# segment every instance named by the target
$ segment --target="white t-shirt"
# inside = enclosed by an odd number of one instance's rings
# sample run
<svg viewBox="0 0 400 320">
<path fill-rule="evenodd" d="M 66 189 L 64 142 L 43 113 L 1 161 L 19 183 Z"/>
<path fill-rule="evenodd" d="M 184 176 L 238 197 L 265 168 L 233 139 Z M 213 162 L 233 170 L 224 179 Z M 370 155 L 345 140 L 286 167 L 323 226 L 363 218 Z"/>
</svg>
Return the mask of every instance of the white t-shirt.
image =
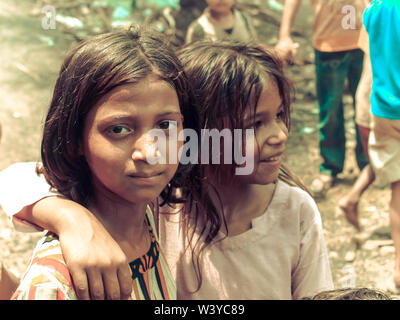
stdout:
<svg viewBox="0 0 400 320">
<path fill-rule="evenodd" d="M 169 265 L 177 283 L 178 299 L 297 299 L 315 294 L 321 291 L 333 289 L 333 285 L 319 211 L 313 199 L 304 191 L 296 187 L 292 187 L 282 182 L 278 182 L 271 202 L 264 214 L 254 219 L 250 230 L 236 236 L 224 238 L 212 244 L 205 249 L 201 263 L 202 285 L 199 291 L 190 293 L 198 287 L 190 250 L 185 250 L 188 244 L 187 231 L 184 224 L 180 223 L 181 214 L 167 215 L 159 214 L 159 240 Z M 13 164 L 0 173 L 0 203 L 7 214 L 11 217 L 25 206 L 33 203 L 44 197 L 52 195 L 45 180 L 37 176 L 34 171 L 35 163 Z"/>
<path fill-rule="evenodd" d="M 297 299 L 315 294 L 322 291 L 333 289 L 333 285 L 330 268 L 319 211 L 313 199 L 304 191 L 299 188 L 290 186 L 279 180 L 270 204 L 264 214 L 252 220 L 252 228 L 244 233 L 231 237 L 224 237 L 221 232 L 219 240 L 205 249 L 201 263 L 202 286 L 199 291 L 192 293 L 197 287 L 196 275 L 192 263 L 191 250 L 184 250 L 188 245 L 188 234 L 184 224 L 179 223 L 180 214 L 170 215 L 160 214 L 159 221 L 159 238 L 169 264 L 176 278 L 178 290 L 178 299 Z"/>
</svg>

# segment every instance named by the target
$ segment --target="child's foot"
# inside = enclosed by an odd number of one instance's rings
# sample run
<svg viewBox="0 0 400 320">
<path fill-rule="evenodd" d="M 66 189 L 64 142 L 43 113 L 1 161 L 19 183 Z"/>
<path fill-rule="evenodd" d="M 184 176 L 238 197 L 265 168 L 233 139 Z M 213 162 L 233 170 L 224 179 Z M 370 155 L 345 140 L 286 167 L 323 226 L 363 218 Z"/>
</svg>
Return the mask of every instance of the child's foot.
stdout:
<svg viewBox="0 0 400 320">
<path fill-rule="evenodd" d="M 330 175 L 326 174 L 321 174 L 316 178 L 314 179 L 312 183 L 310 188 L 313 193 L 315 197 L 323 197 L 325 196 L 327 191 L 331 188 L 334 183 L 335 178 Z"/>
<path fill-rule="evenodd" d="M 351 202 L 346 199 L 347 198 L 343 198 L 339 201 L 338 206 L 338 208 L 343 212 L 347 221 L 360 233 L 361 229 L 358 219 L 358 202 Z"/>
</svg>

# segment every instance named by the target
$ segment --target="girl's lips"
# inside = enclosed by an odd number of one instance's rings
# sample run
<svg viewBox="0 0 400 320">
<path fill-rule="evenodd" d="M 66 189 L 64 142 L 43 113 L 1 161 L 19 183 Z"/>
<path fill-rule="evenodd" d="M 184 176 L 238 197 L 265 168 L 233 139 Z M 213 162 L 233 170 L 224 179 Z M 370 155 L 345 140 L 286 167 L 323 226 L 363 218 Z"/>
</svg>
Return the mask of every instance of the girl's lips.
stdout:
<svg viewBox="0 0 400 320">
<path fill-rule="evenodd" d="M 276 157 L 271 157 L 264 160 L 262 161 L 271 162 L 280 160 L 280 156 L 274 156 Z"/>
<path fill-rule="evenodd" d="M 153 185 L 157 184 L 161 181 L 160 178 L 162 178 L 162 173 L 157 173 L 159 174 L 147 175 L 136 174 L 134 175 L 129 175 L 130 178 L 136 183 L 142 185 L 140 186 L 149 185 Z"/>
<path fill-rule="evenodd" d="M 261 163 L 262 163 L 273 169 L 277 169 L 281 166 L 282 160 L 282 153 L 280 153 L 272 156 L 263 158 L 260 162 Z"/>
<path fill-rule="evenodd" d="M 278 153 L 268 157 L 265 157 L 260 161 L 265 162 L 274 162 L 281 161 L 281 158 L 283 153 Z"/>
<path fill-rule="evenodd" d="M 162 173 L 163 172 L 159 172 L 157 173 L 147 173 L 149 174 L 141 173 L 130 174 L 127 176 L 134 178 L 139 178 L 148 179 L 156 177 L 161 175 Z"/>
</svg>

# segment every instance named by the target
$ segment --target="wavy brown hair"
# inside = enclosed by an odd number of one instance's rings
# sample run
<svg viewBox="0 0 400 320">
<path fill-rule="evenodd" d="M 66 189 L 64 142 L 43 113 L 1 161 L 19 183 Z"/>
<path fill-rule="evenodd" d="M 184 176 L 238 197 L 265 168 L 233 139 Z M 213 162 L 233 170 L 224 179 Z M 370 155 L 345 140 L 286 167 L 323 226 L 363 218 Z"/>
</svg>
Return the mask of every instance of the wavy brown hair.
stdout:
<svg viewBox="0 0 400 320">
<path fill-rule="evenodd" d="M 283 106 L 283 120 L 289 131 L 290 127 L 290 108 L 294 92 L 291 84 L 284 74 L 282 63 L 272 52 L 257 44 L 232 42 L 214 42 L 202 41 L 190 44 L 180 49 L 178 54 L 192 85 L 196 100 L 197 112 L 199 116 L 201 129 L 244 129 L 244 117 L 246 112 L 251 111 L 251 115 L 255 116 L 258 101 L 262 92 L 265 88 L 266 79 L 271 79 L 276 83 Z M 218 196 L 218 192 L 211 181 L 216 181 L 225 185 L 230 183 L 234 176 L 235 164 L 200 164 L 191 172 L 192 182 L 185 211 L 191 219 L 186 219 L 187 223 L 193 223 L 195 227 L 191 229 L 193 233 L 189 235 L 191 249 L 193 253 L 192 258 L 198 281 L 197 291 L 201 287 L 200 257 L 205 247 L 212 243 L 220 230 L 224 228 L 229 235 L 224 215 L 223 205 L 212 201 L 210 195 L 211 191 Z M 279 179 L 291 185 L 295 185 L 307 190 L 299 178 L 293 174 L 283 164 L 280 169 Z M 201 237 L 193 244 L 195 232 Z"/>
<path fill-rule="evenodd" d="M 187 78 L 180 62 L 161 34 L 153 30 L 136 27 L 129 30 L 116 31 L 95 36 L 79 43 L 69 52 L 61 68 L 54 90 L 52 99 L 45 122 L 41 150 L 44 172 L 49 183 L 66 197 L 83 205 L 87 206 L 93 192 L 91 172 L 85 159 L 79 152 L 86 115 L 99 100 L 103 96 L 118 86 L 130 83 L 135 84 L 151 74 L 168 83 L 176 90 L 180 105 L 180 109 L 184 119 L 183 126 L 197 130 L 198 120 L 192 105 L 192 96 Z M 161 196 L 167 202 L 174 195 L 173 189 L 180 186 L 184 181 L 188 167 L 180 164 L 171 184 L 164 189 Z"/>
</svg>

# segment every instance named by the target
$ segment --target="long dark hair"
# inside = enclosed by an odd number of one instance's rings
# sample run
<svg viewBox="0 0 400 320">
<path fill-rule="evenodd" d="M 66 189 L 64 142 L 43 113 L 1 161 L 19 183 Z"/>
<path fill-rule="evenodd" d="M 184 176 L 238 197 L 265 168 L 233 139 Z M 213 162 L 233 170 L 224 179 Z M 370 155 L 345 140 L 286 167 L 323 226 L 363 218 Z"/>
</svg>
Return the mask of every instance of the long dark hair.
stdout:
<svg viewBox="0 0 400 320">
<path fill-rule="evenodd" d="M 62 66 L 54 89 L 53 96 L 45 122 L 41 150 L 44 172 L 49 183 L 67 198 L 86 206 L 93 192 L 91 174 L 89 167 L 84 157 L 80 155 L 79 148 L 86 116 L 99 99 L 116 87 L 128 83 L 136 83 L 152 74 L 169 83 L 176 90 L 185 127 L 197 129 L 198 122 L 196 114 L 192 106 L 192 96 L 187 78 L 180 62 L 161 34 L 152 30 L 135 27 L 128 31 L 124 30 L 98 35 L 81 42 L 69 52 Z M 174 194 L 173 189 L 184 183 L 185 173 L 188 168 L 180 164 L 171 184 L 164 189 L 161 195 L 166 202 Z"/>
<path fill-rule="evenodd" d="M 255 116 L 258 101 L 262 92 L 265 88 L 265 80 L 269 78 L 276 83 L 283 106 L 283 120 L 289 131 L 290 127 L 290 108 L 294 91 L 289 81 L 284 74 L 281 61 L 271 52 L 256 44 L 232 42 L 214 42 L 202 41 L 190 44 L 180 49 L 178 55 L 192 84 L 196 99 L 201 129 L 244 129 L 244 118 L 246 111 L 251 110 L 251 114 Z M 224 165 L 200 164 L 194 168 L 190 193 L 185 210 L 191 217 L 190 223 L 194 224 L 195 228 L 187 228 L 193 232 L 189 237 L 193 241 L 195 232 L 200 236 L 192 246 L 193 256 L 192 260 L 198 280 L 197 290 L 201 287 L 200 256 L 205 247 L 213 242 L 221 228 L 225 228 L 228 234 L 222 203 L 216 203 L 211 200 L 210 193 L 216 194 L 218 199 L 218 192 L 212 182 L 213 180 L 227 185 L 234 176 L 235 165 Z M 306 190 L 301 180 L 291 173 L 284 165 L 280 167 L 279 179 L 292 185 L 296 185 Z"/>
</svg>

